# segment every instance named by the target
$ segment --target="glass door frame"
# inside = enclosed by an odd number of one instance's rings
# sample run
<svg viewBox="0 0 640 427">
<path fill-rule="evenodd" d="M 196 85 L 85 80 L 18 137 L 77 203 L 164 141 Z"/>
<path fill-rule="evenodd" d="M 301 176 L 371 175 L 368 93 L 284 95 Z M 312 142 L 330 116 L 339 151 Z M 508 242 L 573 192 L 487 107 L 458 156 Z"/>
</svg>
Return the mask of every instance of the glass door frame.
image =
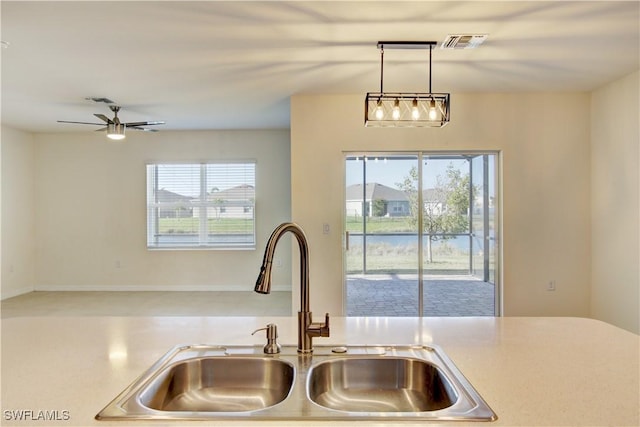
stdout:
<svg viewBox="0 0 640 427">
<path fill-rule="evenodd" d="M 346 177 L 346 160 L 350 157 L 374 158 L 385 157 L 416 157 L 418 177 L 417 188 L 418 206 L 423 206 L 423 167 L 425 158 L 436 157 L 468 158 L 469 163 L 470 193 L 474 190 L 472 159 L 479 156 L 485 156 L 483 163 L 483 219 L 484 223 L 483 250 L 483 281 L 491 283 L 488 279 L 489 271 L 488 265 L 489 261 L 488 249 L 491 245 L 489 240 L 493 240 L 495 246 L 494 264 L 494 317 L 502 316 L 502 252 L 501 248 L 502 224 L 502 183 L 501 178 L 502 152 L 495 150 L 427 151 L 343 151 L 343 176 Z M 417 265 L 418 283 L 418 317 L 424 317 L 424 220 L 421 213 L 418 217 L 418 261 Z M 493 173 L 495 182 L 494 219 L 494 238 L 487 238 L 489 217 L 488 213 L 488 170 L 486 156 L 494 156 L 495 161 Z M 348 232 L 346 228 L 346 209 L 342 209 L 342 229 L 343 243 L 342 247 L 343 257 L 343 307 L 347 306 L 346 280 L 347 272 L 346 252 L 348 248 Z M 469 260 L 470 275 L 473 268 L 473 252 L 472 248 L 473 226 L 473 197 L 470 197 L 469 216 L 469 239 L 470 243 Z M 366 216 L 363 215 L 363 272 L 366 272 Z M 366 162 L 363 162 L 363 184 L 366 184 Z M 343 206 L 346 206 L 346 186 L 343 184 Z M 363 214 L 366 207 L 366 197 L 363 201 Z"/>
</svg>

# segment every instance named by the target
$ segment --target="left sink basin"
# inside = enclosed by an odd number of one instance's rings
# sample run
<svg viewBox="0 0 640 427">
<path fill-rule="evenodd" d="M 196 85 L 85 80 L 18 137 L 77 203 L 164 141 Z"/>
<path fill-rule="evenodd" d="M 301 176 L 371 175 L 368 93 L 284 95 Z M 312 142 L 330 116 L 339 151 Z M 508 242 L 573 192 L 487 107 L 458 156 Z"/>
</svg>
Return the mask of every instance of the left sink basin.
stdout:
<svg viewBox="0 0 640 427">
<path fill-rule="evenodd" d="M 290 361 L 273 357 L 265 357 L 260 346 L 235 347 L 225 346 L 190 345 L 176 347 L 166 354 L 152 366 L 96 415 L 96 419 L 190 419 L 235 418 L 263 412 L 283 402 L 290 394 L 296 379 L 296 369 Z"/>
<path fill-rule="evenodd" d="M 139 400 L 143 406 L 160 411 L 215 412 L 244 412 L 265 409 L 283 401 L 289 393 L 293 384 L 294 368 L 290 364 L 280 360 L 263 358 L 235 357 L 205 357 L 186 360 L 167 367 L 156 376 L 140 393 Z"/>
</svg>

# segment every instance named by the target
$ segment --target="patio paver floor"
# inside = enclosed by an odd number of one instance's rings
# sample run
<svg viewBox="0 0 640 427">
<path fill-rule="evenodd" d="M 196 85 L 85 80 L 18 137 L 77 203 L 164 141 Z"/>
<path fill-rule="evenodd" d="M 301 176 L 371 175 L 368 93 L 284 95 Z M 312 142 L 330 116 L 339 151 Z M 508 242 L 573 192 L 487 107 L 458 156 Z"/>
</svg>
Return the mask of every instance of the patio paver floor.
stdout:
<svg viewBox="0 0 640 427">
<path fill-rule="evenodd" d="M 418 315 L 418 284 L 416 275 L 349 275 L 346 282 L 347 290 L 347 316 L 393 316 L 398 317 Z M 424 316 L 495 316 L 495 308 L 494 285 L 469 276 L 440 276 L 425 276 L 424 285 Z"/>
</svg>

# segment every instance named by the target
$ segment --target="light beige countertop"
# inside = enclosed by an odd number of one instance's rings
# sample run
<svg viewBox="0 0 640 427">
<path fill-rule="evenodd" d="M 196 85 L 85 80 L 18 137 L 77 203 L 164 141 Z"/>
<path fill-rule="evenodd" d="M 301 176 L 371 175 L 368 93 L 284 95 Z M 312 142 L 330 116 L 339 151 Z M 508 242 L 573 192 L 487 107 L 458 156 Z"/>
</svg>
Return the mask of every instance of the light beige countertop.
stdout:
<svg viewBox="0 0 640 427">
<path fill-rule="evenodd" d="M 435 344 L 441 347 L 496 413 L 499 420 L 489 423 L 444 421 L 440 422 L 305 422 L 304 425 L 440 425 L 457 426 L 476 425 L 517 426 L 640 426 L 640 336 L 596 320 L 571 318 L 332 318 L 331 338 L 315 338 L 315 344 Z M 264 343 L 264 334 L 250 335 L 252 331 L 271 322 L 279 324 L 280 343 L 296 344 L 296 319 L 291 317 L 18 317 L 1 320 L 1 387 L 2 425 L 66 426 L 185 425 L 300 425 L 300 422 L 245 421 L 97 421 L 93 419 L 97 413 L 165 353 L 178 344 L 246 345 Z M 29 420 L 17 421 L 15 416 L 28 413 L 34 419 L 40 410 L 57 414 L 58 421 Z"/>
</svg>

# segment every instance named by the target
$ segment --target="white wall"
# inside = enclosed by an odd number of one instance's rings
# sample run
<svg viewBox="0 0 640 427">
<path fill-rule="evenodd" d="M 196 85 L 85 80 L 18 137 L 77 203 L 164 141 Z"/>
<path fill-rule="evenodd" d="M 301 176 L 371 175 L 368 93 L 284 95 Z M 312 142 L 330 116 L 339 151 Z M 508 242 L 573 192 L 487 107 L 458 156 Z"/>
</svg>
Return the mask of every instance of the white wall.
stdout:
<svg viewBox="0 0 640 427">
<path fill-rule="evenodd" d="M 267 238 L 275 226 L 290 219 L 289 130 L 262 130 L 258 131 L 222 131 L 137 133 L 132 131 L 122 143 L 106 140 L 103 133 L 91 132 L 35 135 L 35 154 L 36 238 L 37 244 L 35 289 L 43 290 L 253 290 Z M 146 162 L 221 160 L 256 159 L 256 175 L 257 249 L 252 251 L 191 250 L 163 251 L 146 250 Z M 276 256 L 285 261 L 280 269 L 274 268 L 274 290 L 290 289 L 290 246 L 284 245 Z"/>
<path fill-rule="evenodd" d="M 344 181 L 343 151 L 436 150 L 501 150 L 502 157 L 503 203 L 504 315 L 588 316 L 590 296 L 590 125 L 590 99 L 587 93 L 518 93 L 514 94 L 452 94 L 452 122 L 444 128 L 383 129 L 362 127 L 364 95 L 298 95 L 291 99 L 291 149 L 292 219 L 301 224 L 309 236 L 311 264 L 310 269 L 312 310 L 318 313 L 329 311 L 335 316 L 344 313 L 343 302 L 342 233 Z M 554 293 L 546 290 L 548 280 L 556 280 L 557 289 Z M 331 234 L 322 234 L 322 223 L 330 224 Z"/>
<path fill-rule="evenodd" d="M 34 290 L 35 268 L 35 187 L 34 173 L 35 145 L 31 134 L 2 126 L 1 165 L 1 189 L 2 203 L 1 226 L 2 230 L 1 249 L 2 256 L 1 273 L 1 285 L 0 294 L 2 299 L 8 298 Z"/>
<path fill-rule="evenodd" d="M 638 171 L 640 166 L 640 133 L 639 116 L 640 72 L 636 72 L 617 81 L 611 83 L 593 92 L 591 106 L 592 155 L 591 166 L 592 188 L 591 198 L 592 222 L 592 274 L 591 312 L 594 317 L 640 334 L 640 241 L 639 234 L 640 210 L 639 206 L 640 178 Z"/>
</svg>

